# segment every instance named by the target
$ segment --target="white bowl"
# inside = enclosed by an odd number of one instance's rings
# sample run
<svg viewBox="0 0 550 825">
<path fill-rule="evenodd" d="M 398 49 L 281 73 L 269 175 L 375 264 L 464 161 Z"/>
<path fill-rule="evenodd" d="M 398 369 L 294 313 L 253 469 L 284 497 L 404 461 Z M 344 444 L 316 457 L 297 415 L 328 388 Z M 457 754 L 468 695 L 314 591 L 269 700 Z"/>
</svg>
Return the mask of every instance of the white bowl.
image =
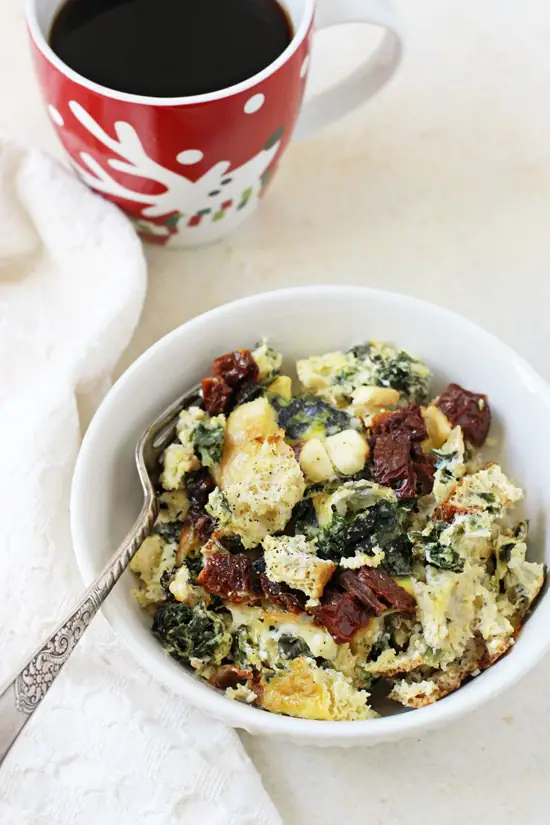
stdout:
<svg viewBox="0 0 550 825">
<path fill-rule="evenodd" d="M 85 437 L 76 468 L 71 499 L 72 533 L 77 561 L 87 583 L 94 578 L 134 522 L 141 506 L 141 491 L 134 465 L 134 448 L 141 433 L 172 400 L 199 381 L 215 356 L 234 349 L 251 347 L 264 334 L 291 362 L 298 357 L 349 347 L 370 338 L 394 342 L 424 359 L 434 372 L 436 388 L 452 380 L 473 390 L 487 393 L 496 421 L 496 431 L 503 433 L 498 455 L 506 470 L 526 491 L 525 513 L 531 521 L 530 559 L 550 562 L 550 534 L 545 528 L 545 515 L 550 508 L 550 439 L 547 435 L 550 412 L 550 388 L 522 359 L 492 336 L 466 320 L 436 306 L 401 295 L 354 287 L 313 287 L 260 294 L 219 308 L 184 324 L 153 346 L 123 375 L 102 404 Z M 511 652 L 497 664 L 447 698 L 424 709 L 400 712 L 373 721 L 327 722 L 294 719 L 271 714 L 228 699 L 190 673 L 165 653 L 150 631 L 148 619 L 132 598 L 133 577 L 127 573 L 104 605 L 103 612 L 115 632 L 142 665 L 162 683 L 208 713 L 239 729 L 304 743 L 322 745 L 372 744 L 413 736 L 461 716 L 514 683 L 538 662 L 550 645 L 550 595 L 545 591 Z"/>
</svg>

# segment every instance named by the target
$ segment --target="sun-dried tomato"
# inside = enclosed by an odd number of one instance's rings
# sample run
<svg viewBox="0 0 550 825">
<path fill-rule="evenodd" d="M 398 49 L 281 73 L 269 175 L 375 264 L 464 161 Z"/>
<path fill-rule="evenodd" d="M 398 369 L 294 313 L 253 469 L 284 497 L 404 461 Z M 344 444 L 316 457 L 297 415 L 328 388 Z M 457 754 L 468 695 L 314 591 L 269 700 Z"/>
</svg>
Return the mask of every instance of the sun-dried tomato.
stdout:
<svg viewBox="0 0 550 825">
<path fill-rule="evenodd" d="M 206 560 L 205 566 L 196 581 L 209 593 L 236 603 L 249 603 L 257 600 L 259 595 L 250 558 L 242 554 L 218 553 L 211 553 Z"/>
<path fill-rule="evenodd" d="M 460 426 L 467 441 L 479 448 L 484 444 L 488 435 L 491 423 L 491 412 L 486 395 L 471 392 L 452 382 L 443 392 L 436 404 L 449 420 L 452 426 Z"/>
<path fill-rule="evenodd" d="M 190 508 L 192 512 L 199 514 L 203 512 L 208 500 L 210 493 L 216 488 L 216 484 L 208 469 L 202 468 L 187 475 L 185 483 L 187 495 L 190 503 Z"/>
<path fill-rule="evenodd" d="M 315 620 L 318 624 L 325 627 L 337 643 L 342 644 L 351 641 L 356 632 L 369 621 L 369 614 L 365 609 L 351 594 L 340 592 L 336 590 L 330 590 L 325 592 L 320 606 L 312 609 Z"/>
<path fill-rule="evenodd" d="M 213 364 L 212 373 L 215 377 L 220 378 L 231 388 L 235 388 L 247 383 L 257 383 L 259 378 L 259 368 L 250 350 L 239 350 L 226 354 L 216 359 Z"/>
<path fill-rule="evenodd" d="M 259 368 L 250 350 L 238 350 L 219 357 L 213 363 L 211 370 L 212 377 L 202 379 L 202 385 L 203 397 L 206 411 L 212 415 L 228 413 L 238 404 L 253 400 L 258 390 Z"/>
<path fill-rule="evenodd" d="M 192 525 L 196 537 L 203 542 L 208 541 L 215 527 L 215 520 L 205 512 L 205 507 L 208 501 L 209 496 L 216 486 L 215 482 L 207 468 L 202 468 L 199 470 L 188 474 L 185 481 L 186 490 L 190 505 L 188 522 Z"/>
<path fill-rule="evenodd" d="M 225 690 L 228 688 L 233 688 L 240 684 L 246 683 L 252 677 L 252 671 L 248 670 L 242 669 L 233 664 L 227 664 L 219 667 L 209 680 L 212 685 L 218 689 Z"/>
<path fill-rule="evenodd" d="M 250 678 L 248 681 L 248 686 L 251 692 L 252 692 L 256 695 L 257 701 L 262 699 L 264 691 L 264 685 L 262 682 L 262 675 L 261 671 L 257 670 L 253 670 Z"/>
<path fill-rule="evenodd" d="M 419 443 L 428 436 L 419 405 L 411 405 L 393 413 L 382 414 L 374 420 L 371 441 L 373 449 L 373 475 L 378 483 L 393 488 L 399 498 L 408 499 L 431 492 L 433 488 L 433 478 L 435 470 L 435 459 L 433 455 L 423 453 Z"/>
<path fill-rule="evenodd" d="M 233 393 L 232 388 L 227 385 L 221 378 L 204 378 L 202 381 L 202 391 L 206 411 L 211 415 L 219 415 L 228 411 L 231 401 L 231 397 Z"/>
<path fill-rule="evenodd" d="M 414 444 L 411 451 L 413 466 L 416 476 L 416 494 L 419 496 L 426 495 L 432 491 L 434 483 L 435 468 L 436 460 L 435 456 L 430 453 L 424 453 L 420 445 Z"/>
<path fill-rule="evenodd" d="M 416 611 L 416 601 L 405 589 L 400 586 L 385 572 L 376 568 L 365 566 L 356 571 L 348 570 L 340 576 L 339 583 L 345 590 L 378 615 L 380 615 L 390 609 L 412 612 Z"/>
<path fill-rule="evenodd" d="M 373 432 L 374 436 L 386 435 L 393 434 L 397 432 L 407 434 L 411 441 L 422 441 L 428 437 L 427 429 L 422 415 L 420 406 L 412 404 L 393 412 L 383 413 L 375 417 L 373 424 Z"/>
<path fill-rule="evenodd" d="M 216 523 L 213 517 L 205 513 L 201 515 L 197 515 L 191 514 L 190 518 L 197 537 L 203 542 L 207 542 L 214 531 Z"/>
<path fill-rule="evenodd" d="M 349 570 L 342 574 L 340 578 L 340 584 L 349 594 L 353 596 L 378 617 L 388 610 L 387 604 L 378 599 L 372 588 L 365 582 L 353 571 Z"/>
<path fill-rule="evenodd" d="M 305 608 L 305 595 L 296 591 L 292 591 L 285 584 L 272 582 L 264 572 L 260 576 L 260 581 L 263 592 L 266 598 L 278 607 L 289 612 L 296 614 L 302 613 Z"/>
<path fill-rule="evenodd" d="M 221 665 L 214 674 L 210 677 L 209 682 L 215 687 L 221 690 L 225 690 L 228 688 L 233 688 L 240 684 L 247 683 L 249 690 L 256 695 L 256 700 L 262 697 L 263 691 L 263 686 L 261 682 L 261 673 L 256 670 L 252 670 L 242 669 L 233 664 Z"/>
<path fill-rule="evenodd" d="M 378 482 L 386 486 L 391 486 L 394 481 L 404 479 L 411 471 L 411 442 L 406 434 L 396 433 L 392 435 L 382 435 L 376 439 L 373 452 L 374 474 Z"/>
</svg>

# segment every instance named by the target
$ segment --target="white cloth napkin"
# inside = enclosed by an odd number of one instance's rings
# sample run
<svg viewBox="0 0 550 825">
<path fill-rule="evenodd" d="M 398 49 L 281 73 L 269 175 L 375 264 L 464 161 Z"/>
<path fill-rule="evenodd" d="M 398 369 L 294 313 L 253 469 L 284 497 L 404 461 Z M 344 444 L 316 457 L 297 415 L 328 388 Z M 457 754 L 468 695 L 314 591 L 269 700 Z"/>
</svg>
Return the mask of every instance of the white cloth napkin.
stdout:
<svg viewBox="0 0 550 825">
<path fill-rule="evenodd" d="M 82 588 L 71 550 L 68 510 L 71 476 L 80 441 L 79 405 L 97 403 L 108 386 L 109 375 L 138 322 L 146 287 L 146 267 L 141 247 L 130 225 L 119 211 L 88 191 L 74 176 L 40 153 L 25 149 L 0 133 L 0 503 L 2 534 L 0 545 L 0 685 L 62 616 Z M 100 615 L 0 769 L 0 822 L 4 825 L 163 825 L 198 822 L 202 825 L 275 825 L 281 822 L 235 733 L 197 711 L 153 681 L 122 648 Z"/>
</svg>

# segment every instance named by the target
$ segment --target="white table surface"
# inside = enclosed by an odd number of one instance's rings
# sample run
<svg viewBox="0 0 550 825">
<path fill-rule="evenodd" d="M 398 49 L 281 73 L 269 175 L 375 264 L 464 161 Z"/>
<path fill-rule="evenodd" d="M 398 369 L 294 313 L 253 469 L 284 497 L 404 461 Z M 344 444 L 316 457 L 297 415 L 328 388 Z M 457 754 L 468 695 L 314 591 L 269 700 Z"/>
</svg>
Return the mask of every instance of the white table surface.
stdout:
<svg viewBox="0 0 550 825">
<path fill-rule="evenodd" d="M 407 57 L 398 79 L 372 103 L 313 141 L 292 147 L 261 211 L 243 231 L 217 246 L 185 253 L 149 248 L 150 292 L 139 329 L 119 368 L 123 369 L 156 339 L 192 316 L 228 300 L 268 289 L 297 284 L 348 282 L 405 291 L 455 309 L 487 327 L 518 350 L 549 380 L 547 311 L 550 303 L 550 3 L 540 0 L 401 0 L 400 6 L 411 34 Z M 321 751 L 242 737 L 287 825 L 437 825 L 483 821 L 485 825 L 542 825 L 549 821 L 546 786 L 550 769 L 550 664 L 547 659 L 517 687 L 463 721 L 421 740 L 372 749 Z M 61 154 L 39 99 L 26 44 L 21 2 L 0 0 L 0 98 L 4 125 L 52 154 Z M 319 49 L 324 59 L 321 82 L 352 63 L 368 43 L 364 31 L 347 28 L 323 36 Z"/>
</svg>

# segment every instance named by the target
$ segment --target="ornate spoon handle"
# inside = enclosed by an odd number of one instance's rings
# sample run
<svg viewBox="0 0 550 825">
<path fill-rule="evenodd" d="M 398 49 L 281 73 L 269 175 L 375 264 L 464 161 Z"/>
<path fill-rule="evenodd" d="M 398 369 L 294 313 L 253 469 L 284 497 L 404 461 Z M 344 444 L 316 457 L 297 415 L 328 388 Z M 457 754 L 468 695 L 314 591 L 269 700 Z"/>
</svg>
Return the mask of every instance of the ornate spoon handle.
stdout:
<svg viewBox="0 0 550 825">
<path fill-rule="evenodd" d="M 98 611 L 101 605 L 122 575 L 146 537 L 150 534 L 158 513 L 158 504 L 155 498 L 148 498 L 135 525 L 118 549 L 112 559 L 85 593 L 70 614 L 26 663 L 15 677 L 0 692 L 0 765 L 23 728 L 46 695 L 54 681 Z"/>
</svg>

